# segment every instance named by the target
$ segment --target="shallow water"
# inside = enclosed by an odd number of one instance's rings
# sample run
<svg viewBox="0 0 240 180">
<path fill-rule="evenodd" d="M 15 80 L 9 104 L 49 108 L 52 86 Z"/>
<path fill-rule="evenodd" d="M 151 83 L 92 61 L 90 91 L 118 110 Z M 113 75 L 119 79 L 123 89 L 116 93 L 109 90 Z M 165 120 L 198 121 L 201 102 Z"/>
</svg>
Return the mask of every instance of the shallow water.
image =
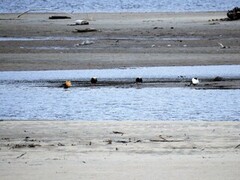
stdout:
<svg viewBox="0 0 240 180">
<path fill-rule="evenodd" d="M 181 66 L 159 67 L 150 67 L 134 68 L 112 69 L 104 69 L 82 70 L 76 70 L 42 71 L 16 71 L 10 72 L 8 71 L 4 72 L 0 72 L 0 81 L 5 80 L 54 80 L 65 79 L 75 80 L 84 79 L 88 79 L 94 76 L 98 78 L 112 79 L 117 78 L 134 78 L 138 77 L 147 78 L 179 78 L 180 76 L 186 78 L 198 77 L 199 78 L 213 78 L 217 76 L 228 78 L 240 78 L 240 65 L 222 65 L 220 66 Z"/>
<path fill-rule="evenodd" d="M 240 103 L 239 99 L 240 93 L 240 89 L 218 90 L 220 89 L 208 90 L 199 90 L 187 87 L 177 88 L 171 88 L 143 87 L 135 85 L 127 88 L 122 88 L 111 86 L 97 87 L 99 86 L 86 86 L 67 89 L 42 86 L 36 85 L 36 81 L 40 80 L 45 81 L 63 79 L 82 79 L 94 76 L 101 78 L 109 78 L 113 80 L 116 78 L 129 78 L 139 76 L 150 78 L 176 78 L 180 76 L 193 77 L 191 76 L 206 77 L 210 77 L 221 76 L 225 78 L 240 77 L 239 66 L 198 66 L 194 67 L 189 66 L 185 67 L 165 67 L 125 69 L 93 70 L 61 71 L 43 71 L 21 72 L 0 72 L 0 119 L 7 120 L 157 120 L 174 120 L 178 121 L 185 120 L 202 120 L 215 121 L 219 120 L 234 121 L 240 121 Z"/>
<path fill-rule="evenodd" d="M 30 0 L 13 0 L 9 1 L 0 1 L 0 12 L 22 12 L 26 11 L 30 9 L 35 11 L 42 12 L 50 11 L 51 12 L 84 12 L 169 12 L 192 11 L 225 11 L 232 8 L 236 6 L 240 6 L 239 0 L 233 0 L 229 1 L 223 0 L 177 0 L 173 1 L 169 0 L 137 0 L 139 1 L 131 0 L 89 0 L 85 1 L 69 0 L 54 0 L 56 1 L 48 0 L 40 0 L 36 1 Z"/>
<path fill-rule="evenodd" d="M 20 120 L 180 120 L 210 120 L 208 121 L 222 120 L 231 121 L 236 120 L 240 120 L 240 102 L 239 100 L 240 90 L 198 90 L 187 88 L 123 88 L 103 87 L 99 88 L 95 87 L 87 88 L 74 88 L 67 90 L 61 88 L 57 88 L 16 86 L 8 85 L 0 85 L 0 101 L 3 102 L 1 107 L 0 118 L 6 120 L 11 119 Z"/>
</svg>

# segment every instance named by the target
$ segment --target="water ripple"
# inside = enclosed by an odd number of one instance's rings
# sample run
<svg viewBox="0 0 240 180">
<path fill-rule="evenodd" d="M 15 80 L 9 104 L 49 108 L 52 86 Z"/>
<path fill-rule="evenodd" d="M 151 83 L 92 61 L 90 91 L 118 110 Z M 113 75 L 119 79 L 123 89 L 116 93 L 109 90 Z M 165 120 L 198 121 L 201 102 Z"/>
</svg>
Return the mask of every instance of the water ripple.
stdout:
<svg viewBox="0 0 240 180">
<path fill-rule="evenodd" d="M 0 13 L 7 13 L 22 12 L 26 11 L 30 9 L 41 12 L 88 12 L 170 12 L 193 11 L 225 11 L 234 7 L 240 5 L 239 0 L 232 0 L 227 2 L 227 4 L 225 0 L 195 0 L 191 1 L 187 0 L 174 0 L 176 1 L 164 0 L 159 1 L 157 0 L 141 0 L 137 1 L 133 0 L 90 0 L 86 1 L 66 0 L 54 0 L 56 1 L 48 0 L 40 0 L 36 1 L 30 0 L 12 0 L 10 1 L 0 1 Z"/>
</svg>

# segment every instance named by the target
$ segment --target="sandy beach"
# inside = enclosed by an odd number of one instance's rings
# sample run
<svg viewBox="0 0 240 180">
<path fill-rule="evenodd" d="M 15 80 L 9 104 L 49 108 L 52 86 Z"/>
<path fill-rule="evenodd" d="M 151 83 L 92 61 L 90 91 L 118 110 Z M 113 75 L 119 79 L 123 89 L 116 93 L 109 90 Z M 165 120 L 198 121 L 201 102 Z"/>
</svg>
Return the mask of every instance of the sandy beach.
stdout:
<svg viewBox="0 0 240 180">
<path fill-rule="evenodd" d="M 38 179 L 185 179 L 201 179 L 210 180 L 214 179 L 223 180 L 234 180 L 238 179 L 240 175 L 239 168 L 240 157 L 239 150 L 240 149 L 239 132 L 240 125 L 239 122 L 160 122 L 136 122 L 130 121 L 118 122 L 114 121 L 90 122 L 82 121 L 78 122 L 60 121 L 56 122 L 52 121 L 42 121 L 38 122 L 28 121 L 1 121 L 0 128 L 0 169 L 1 179 Z"/>
<path fill-rule="evenodd" d="M 0 37 L 0 71 L 33 70 L 85 69 L 113 68 L 136 67 L 159 66 L 211 65 L 225 65 L 240 64 L 239 58 L 240 34 L 239 30 L 240 26 L 240 21 L 222 21 L 219 19 L 226 18 L 226 12 L 212 12 L 202 13 L 120 13 L 110 14 L 106 13 L 64 14 L 38 14 L 30 13 L 24 14 L 18 18 L 18 14 L 0 14 L 0 22 L 1 26 Z M 89 25 L 73 26 L 74 22 L 79 19 L 88 20 Z M 71 19 L 48 19 L 53 15 L 63 15 L 71 17 Z M 97 30 L 93 32 L 77 33 L 76 30 L 82 30 L 89 28 Z"/>
<path fill-rule="evenodd" d="M 172 121 L 168 122 L 140 121 L 94 121 L 94 114 L 93 121 L 33 121 L 0 121 L 0 179 L 8 180 L 17 179 L 113 179 L 137 179 L 200 180 L 235 180 L 240 178 L 240 139 L 240 122 L 206 122 Z M 219 20 L 226 17 L 226 12 L 200 12 L 196 13 L 119 13 L 51 14 L 26 13 L 18 18 L 18 14 L 0 14 L 0 71 L 29 71 L 91 69 L 102 69 L 136 67 L 179 66 L 212 65 L 240 65 L 240 21 L 233 21 Z M 240 79 L 219 81 L 215 82 L 207 79 L 198 87 L 207 89 L 213 88 L 240 89 Z M 165 87 L 186 87 L 185 82 L 164 84 Z M 74 22 L 80 18 L 88 21 L 89 25 L 74 26 Z M 48 18 L 53 15 L 65 15 L 72 18 L 53 20 Z M 77 30 L 86 30 L 88 27 L 97 31 L 87 32 L 77 32 Z"/>
</svg>

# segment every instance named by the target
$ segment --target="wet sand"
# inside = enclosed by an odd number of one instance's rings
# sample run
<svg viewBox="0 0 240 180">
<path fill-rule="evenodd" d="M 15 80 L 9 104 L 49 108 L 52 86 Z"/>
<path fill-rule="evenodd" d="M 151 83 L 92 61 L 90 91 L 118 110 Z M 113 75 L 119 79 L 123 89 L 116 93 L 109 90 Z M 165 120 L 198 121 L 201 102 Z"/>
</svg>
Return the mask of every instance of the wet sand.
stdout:
<svg viewBox="0 0 240 180">
<path fill-rule="evenodd" d="M 240 122 L 189 122 L 185 121 L 181 122 L 140 122 L 126 121 L 122 122 L 110 121 L 93 122 L 45 121 L 38 122 L 28 121 L 2 121 L 0 124 L 0 171 L 1 179 L 47 179 L 157 179 L 202 179 L 235 180 L 239 178 L 240 147 L 239 134 Z"/>
<path fill-rule="evenodd" d="M 110 14 L 104 13 L 82 14 L 25 14 L 17 18 L 18 14 L 0 14 L 0 22 L 1 26 L 0 37 L 0 71 L 7 71 L 30 70 L 50 70 L 73 69 L 88 69 L 111 68 L 137 67 L 160 66 L 210 65 L 225 65 L 240 64 L 239 58 L 240 34 L 240 21 L 220 21 L 221 18 L 226 18 L 226 12 L 210 12 L 208 13 L 120 13 Z M 90 25 L 78 26 L 71 26 L 78 19 L 85 19 L 89 21 Z M 72 19 L 56 20 L 47 19 L 53 15 L 67 15 Z M 87 28 L 95 28 L 97 32 L 76 33 L 76 29 L 85 29 Z M 220 44 L 224 45 L 223 49 Z"/>
</svg>

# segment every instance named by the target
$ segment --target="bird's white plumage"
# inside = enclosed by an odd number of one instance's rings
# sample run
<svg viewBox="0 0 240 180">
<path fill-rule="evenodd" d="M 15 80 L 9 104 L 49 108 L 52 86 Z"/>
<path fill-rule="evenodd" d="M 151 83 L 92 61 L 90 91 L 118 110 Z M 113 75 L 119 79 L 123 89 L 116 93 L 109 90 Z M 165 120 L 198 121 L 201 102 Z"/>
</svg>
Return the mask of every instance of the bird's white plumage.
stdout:
<svg viewBox="0 0 240 180">
<path fill-rule="evenodd" d="M 192 78 L 192 84 L 195 85 L 199 84 L 199 82 L 198 78 Z"/>
</svg>

